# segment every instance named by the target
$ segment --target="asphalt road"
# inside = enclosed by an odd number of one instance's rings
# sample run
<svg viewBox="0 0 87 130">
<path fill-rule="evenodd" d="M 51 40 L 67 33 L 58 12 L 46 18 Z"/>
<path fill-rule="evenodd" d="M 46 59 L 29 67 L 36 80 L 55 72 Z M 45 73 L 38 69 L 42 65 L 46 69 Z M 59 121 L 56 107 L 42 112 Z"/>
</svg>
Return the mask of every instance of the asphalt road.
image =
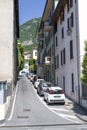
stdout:
<svg viewBox="0 0 87 130">
<path fill-rule="evenodd" d="M 0 130 L 65 130 L 69 129 L 74 130 L 87 130 L 87 126 L 83 121 L 79 119 L 65 107 L 65 105 L 58 104 L 54 105 L 51 105 L 47 106 L 45 102 L 44 102 L 42 97 L 39 97 L 37 93 L 32 84 L 27 78 L 23 77 L 24 78 L 20 79 L 16 88 L 15 94 L 12 107 L 11 112 L 9 116 L 4 123 L 0 125 Z"/>
</svg>

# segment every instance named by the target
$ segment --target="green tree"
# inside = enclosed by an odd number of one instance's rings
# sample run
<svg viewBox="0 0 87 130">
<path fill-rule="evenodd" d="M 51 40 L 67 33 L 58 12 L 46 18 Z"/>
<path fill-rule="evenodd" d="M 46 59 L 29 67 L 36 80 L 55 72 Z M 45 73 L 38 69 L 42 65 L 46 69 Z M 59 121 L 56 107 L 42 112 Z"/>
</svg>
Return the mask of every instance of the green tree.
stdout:
<svg viewBox="0 0 87 130">
<path fill-rule="evenodd" d="M 18 38 L 17 42 L 17 46 L 18 54 L 18 69 L 19 71 L 23 69 L 24 65 L 24 56 L 23 55 L 24 49 L 22 45 L 20 40 Z"/>
<path fill-rule="evenodd" d="M 85 41 L 85 45 L 84 49 L 85 53 L 83 58 L 82 67 L 82 73 L 81 80 L 86 87 L 87 87 L 87 41 Z"/>
<path fill-rule="evenodd" d="M 33 65 L 34 63 L 35 65 L 35 60 L 36 59 L 30 58 L 29 62 L 29 66 Z"/>
<path fill-rule="evenodd" d="M 36 73 L 36 68 L 35 59 L 31 58 L 30 57 L 29 64 L 29 70 L 31 70 L 31 72 Z"/>
</svg>

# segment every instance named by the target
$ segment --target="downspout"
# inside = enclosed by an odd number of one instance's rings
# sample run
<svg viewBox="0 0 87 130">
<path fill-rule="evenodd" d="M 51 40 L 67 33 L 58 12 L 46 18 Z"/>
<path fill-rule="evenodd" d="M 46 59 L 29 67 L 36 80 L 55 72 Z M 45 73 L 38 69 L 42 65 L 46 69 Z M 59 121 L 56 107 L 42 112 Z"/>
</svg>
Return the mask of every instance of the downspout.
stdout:
<svg viewBox="0 0 87 130">
<path fill-rule="evenodd" d="M 77 74 L 78 78 L 77 76 L 78 80 L 78 102 L 80 105 L 80 48 L 79 35 L 79 17 L 78 10 L 79 12 L 78 7 L 78 1 L 76 1 L 75 5 L 76 3 L 75 7 L 75 11 L 76 13 L 75 17 L 76 21 L 76 41 L 77 55 Z"/>
</svg>

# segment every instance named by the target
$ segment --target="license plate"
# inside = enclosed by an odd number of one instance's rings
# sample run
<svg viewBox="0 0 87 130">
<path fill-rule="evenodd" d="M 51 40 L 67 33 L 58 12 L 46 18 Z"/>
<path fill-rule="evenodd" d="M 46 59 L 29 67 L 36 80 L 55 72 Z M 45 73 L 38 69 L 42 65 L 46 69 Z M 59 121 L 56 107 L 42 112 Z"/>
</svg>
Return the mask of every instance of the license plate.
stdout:
<svg viewBox="0 0 87 130">
<path fill-rule="evenodd" d="M 62 96 L 54 96 L 54 98 L 60 98 Z"/>
</svg>

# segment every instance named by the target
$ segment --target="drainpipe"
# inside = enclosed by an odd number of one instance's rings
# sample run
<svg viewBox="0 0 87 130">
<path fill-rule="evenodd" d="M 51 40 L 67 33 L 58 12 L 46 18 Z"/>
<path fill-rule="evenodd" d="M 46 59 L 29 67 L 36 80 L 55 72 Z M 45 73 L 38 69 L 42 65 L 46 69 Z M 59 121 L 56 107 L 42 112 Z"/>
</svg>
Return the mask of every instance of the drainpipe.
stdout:
<svg viewBox="0 0 87 130">
<path fill-rule="evenodd" d="M 78 103 L 80 104 L 80 54 L 79 56 L 80 52 L 80 47 L 79 36 L 79 32 L 78 34 L 79 30 L 79 21 L 77 20 L 79 20 L 78 16 L 79 18 L 78 11 L 78 1 L 74 4 L 76 4 L 75 7 L 76 5 L 75 9 L 76 15 L 75 17 L 76 21 L 76 40 L 77 44 L 76 42 L 77 54 L 77 69 L 78 83 L 78 101 L 79 99 Z"/>
</svg>

